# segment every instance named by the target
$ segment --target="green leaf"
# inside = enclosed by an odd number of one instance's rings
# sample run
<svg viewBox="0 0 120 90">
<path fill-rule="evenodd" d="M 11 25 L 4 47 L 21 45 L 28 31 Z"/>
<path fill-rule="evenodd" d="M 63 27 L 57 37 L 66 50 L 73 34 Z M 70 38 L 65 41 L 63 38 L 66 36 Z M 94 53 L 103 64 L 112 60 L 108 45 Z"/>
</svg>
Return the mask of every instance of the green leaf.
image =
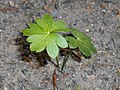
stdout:
<svg viewBox="0 0 120 90">
<path fill-rule="evenodd" d="M 53 27 L 52 32 L 66 32 L 70 31 L 67 27 L 67 26 L 63 21 L 59 20 L 58 20 L 53 23 Z"/>
<path fill-rule="evenodd" d="M 41 52 L 41 50 L 40 49 L 45 46 L 46 46 L 49 41 L 49 38 L 47 38 L 48 36 L 48 34 L 43 34 L 45 35 L 33 35 L 29 36 L 27 40 L 28 42 L 32 42 L 31 46 L 30 44 L 30 49 L 36 51 L 37 52 Z M 32 39 L 35 37 L 37 39 Z M 44 45 L 44 46 L 43 47 L 43 45 Z"/>
<path fill-rule="evenodd" d="M 56 43 L 59 47 L 64 48 L 68 47 L 68 44 L 65 38 L 62 36 L 58 34 L 54 33 L 52 33 L 51 36 L 52 39 L 54 39 Z"/>
<path fill-rule="evenodd" d="M 27 39 L 28 42 L 34 42 L 39 41 L 47 34 L 40 35 L 42 34 L 33 34 L 35 35 L 30 35 Z"/>
<path fill-rule="evenodd" d="M 36 20 L 37 24 L 43 28 L 43 29 L 47 31 L 51 29 L 52 29 L 53 22 L 53 18 L 48 14 L 46 14 L 40 19 L 41 18 L 36 18 Z"/>
<path fill-rule="evenodd" d="M 51 40 L 48 44 L 46 48 L 47 52 L 50 57 L 54 59 L 58 56 L 59 50 L 59 49 L 57 45 L 54 40 Z"/>
<path fill-rule="evenodd" d="M 76 38 L 70 36 L 66 36 L 65 38 L 68 42 L 69 43 L 69 47 L 73 49 L 77 48 L 78 46 Z"/>
<path fill-rule="evenodd" d="M 62 28 L 66 28 L 66 24 L 62 21 L 60 20 L 56 20 L 58 21 L 55 21 L 53 25 L 55 29 L 56 27 L 56 29 L 59 28 L 57 29 Z"/>
<path fill-rule="evenodd" d="M 65 23 L 59 20 L 55 22 L 54 21 L 52 17 L 48 14 L 46 14 L 41 18 L 36 18 L 35 23 L 32 23 L 28 25 L 30 26 L 22 31 L 23 33 L 23 35 L 28 36 L 30 37 L 27 38 L 27 42 L 30 42 L 30 50 L 32 51 L 41 52 L 46 49 L 48 54 L 51 58 L 53 58 L 57 57 L 59 50 L 58 46 L 59 47 L 64 48 L 68 47 L 68 46 L 67 42 L 65 38 L 59 34 L 58 33 L 62 31 L 63 32 L 68 31 L 70 30 L 66 27 Z"/>
<path fill-rule="evenodd" d="M 47 42 L 43 41 L 41 42 L 35 42 L 30 44 L 30 50 L 33 51 L 40 52 L 44 50 L 47 44 Z"/>
<path fill-rule="evenodd" d="M 49 40 L 48 39 L 47 37 L 46 39 L 47 35 L 46 34 L 42 35 L 34 34 L 36 35 L 32 35 L 27 38 L 28 43 L 29 42 L 33 42 L 30 44 L 30 50 L 33 51 L 40 52 L 44 50 Z"/>
<path fill-rule="evenodd" d="M 72 34 L 77 38 L 83 40 L 93 41 L 91 39 L 91 38 L 84 33 L 79 31 L 76 29 L 70 29 Z"/>
<path fill-rule="evenodd" d="M 71 29 L 71 32 L 74 36 L 75 37 L 77 38 L 70 37 L 72 36 L 67 36 L 66 39 L 69 43 L 69 47 L 71 48 L 75 48 L 78 47 L 83 54 L 88 57 L 88 56 L 92 56 L 90 55 L 97 53 L 96 49 L 92 43 L 90 38 L 84 33 L 79 31 L 76 29 Z"/>
<path fill-rule="evenodd" d="M 27 28 L 22 31 L 23 35 L 28 36 L 32 35 L 33 34 L 38 34 L 43 33 L 43 29 L 38 25 L 34 23 L 30 23 L 32 24 L 29 24 L 29 28 Z"/>
<path fill-rule="evenodd" d="M 89 46 L 85 45 L 83 42 L 78 42 L 79 44 L 79 46 L 78 46 L 80 50 L 84 55 L 88 57 L 92 55 L 92 51 L 90 47 L 89 49 Z"/>
</svg>

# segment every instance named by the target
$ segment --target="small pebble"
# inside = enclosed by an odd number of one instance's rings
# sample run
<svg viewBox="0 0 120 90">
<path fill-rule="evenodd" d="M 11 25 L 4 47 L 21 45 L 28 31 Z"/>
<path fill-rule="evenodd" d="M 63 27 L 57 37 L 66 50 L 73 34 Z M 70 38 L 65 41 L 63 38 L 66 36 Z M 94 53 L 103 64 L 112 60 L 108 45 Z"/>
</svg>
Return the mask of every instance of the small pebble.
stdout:
<svg viewBox="0 0 120 90">
<path fill-rule="evenodd" d="M 58 12 L 56 11 L 55 10 L 52 14 L 53 17 L 57 17 L 58 16 Z"/>
<path fill-rule="evenodd" d="M 108 10 L 108 13 L 110 13 L 110 10 Z"/>
<path fill-rule="evenodd" d="M 2 31 L 0 28 L 0 33 Z"/>
<path fill-rule="evenodd" d="M 4 90 L 8 90 L 8 88 L 6 87 L 4 87 Z"/>
<path fill-rule="evenodd" d="M 95 24 L 91 24 L 92 28 L 94 25 Z"/>
<path fill-rule="evenodd" d="M 84 30 L 87 32 L 90 32 L 90 30 L 88 29 Z"/>
<path fill-rule="evenodd" d="M 8 1 L 8 2 L 11 6 L 15 6 L 15 2 L 13 1 Z"/>
<path fill-rule="evenodd" d="M 104 45 L 107 43 L 103 42 Z"/>
<path fill-rule="evenodd" d="M 90 75 L 86 77 L 89 79 L 92 80 L 96 79 L 95 78 L 95 76 L 94 75 Z"/>
<path fill-rule="evenodd" d="M 60 19 L 62 19 L 62 16 L 59 16 Z"/>
<path fill-rule="evenodd" d="M 112 54 L 115 55 L 115 53 Z"/>
<path fill-rule="evenodd" d="M 120 73 L 120 69 L 118 69 L 119 74 Z"/>
<path fill-rule="evenodd" d="M 102 11 L 105 15 L 107 12 L 104 8 Z"/>
<path fill-rule="evenodd" d="M 76 77 L 76 74 L 71 75 L 74 77 Z"/>
</svg>

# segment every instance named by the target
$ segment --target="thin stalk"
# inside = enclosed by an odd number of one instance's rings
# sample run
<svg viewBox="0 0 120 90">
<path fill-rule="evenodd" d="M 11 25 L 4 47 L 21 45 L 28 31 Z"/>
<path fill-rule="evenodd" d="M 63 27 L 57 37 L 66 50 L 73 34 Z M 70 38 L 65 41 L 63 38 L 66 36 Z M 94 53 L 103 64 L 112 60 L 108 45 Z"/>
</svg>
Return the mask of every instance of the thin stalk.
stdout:
<svg viewBox="0 0 120 90">
<path fill-rule="evenodd" d="M 58 70 L 60 70 L 59 61 L 57 56 L 56 58 L 57 66 Z"/>
<path fill-rule="evenodd" d="M 61 73 L 62 72 L 67 61 L 69 56 L 72 52 L 72 50 L 70 50 L 70 52 L 64 57 L 61 69 Z"/>
<path fill-rule="evenodd" d="M 57 64 L 53 62 L 53 61 L 48 59 L 48 61 L 54 65 L 56 68 L 57 66 Z"/>
</svg>

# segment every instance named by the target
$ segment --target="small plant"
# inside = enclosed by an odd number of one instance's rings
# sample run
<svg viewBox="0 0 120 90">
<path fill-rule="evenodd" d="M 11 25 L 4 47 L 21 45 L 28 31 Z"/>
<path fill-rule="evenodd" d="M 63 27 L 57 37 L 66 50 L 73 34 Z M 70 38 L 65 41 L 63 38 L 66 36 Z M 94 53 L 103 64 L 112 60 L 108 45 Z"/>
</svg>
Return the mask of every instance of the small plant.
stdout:
<svg viewBox="0 0 120 90">
<path fill-rule="evenodd" d="M 22 32 L 24 36 L 28 36 L 27 41 L 28 42 L 30 43 L 30 50 L 32 51 L 41 52 L 45 50 L 46 50 L 48 55 L 53 59 L 56 59 L 58 68 L 59 68 L 59 63 L 58 58 L 57 58 L 59 54 L 59 50 L 62 48 L 70 48 L 71 51 L 78 48 L 82 54 L 88 57 L 97 52 L 95 47 L 94 46 L 91 42 L 92 41 L 85 33 L 81 32 L 76 29 L 72 29 L 68 28 L 66 24 L 63 21 L 59 20 L 54 20 L 49 14 L 45 14 L 42 18 L 36 18 L 36 19 L 34 23 L 28 24 L 29 27 L 23 30 Z M 65 59 L 64 59 L 61 71 L 62 71 L 65 64 L 67 60 L 69 54 L 67 55 L 66 55 Z M 63 37 L 62 33 L 67 33 L 65 32 L 69 32 L 73 35 L 72 36 L 64 35 Z"/>
</svg>

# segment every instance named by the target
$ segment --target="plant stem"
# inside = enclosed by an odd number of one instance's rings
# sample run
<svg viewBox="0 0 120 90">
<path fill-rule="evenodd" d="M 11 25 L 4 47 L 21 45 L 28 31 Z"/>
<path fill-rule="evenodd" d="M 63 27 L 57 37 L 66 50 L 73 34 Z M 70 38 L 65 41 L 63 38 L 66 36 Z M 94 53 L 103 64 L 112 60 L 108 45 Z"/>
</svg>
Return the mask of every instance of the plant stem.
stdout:
<svg viewBox="0 0 120 90">
<path fill-rule="evenodd" d="M 58 57 L 56 57 L 57 67 L 58 70 L 60 70 L 59 61 L 58 62 Z"/>
<path fill-rule="evenodd" d="M 70 50 L 70 51 L 65 57 L 63 60 L 62 67 L 61 68 L 61 72 L 62 72 L 67 61 L 69 56 L 72 52 L 72 50 Z"/>
<path fill-rule="evenodd" d="M 57 64 L 52 61 L 48 59 L 48 61 L 54 65 L 56 68 L 57 66 Z"/>
</svg>

